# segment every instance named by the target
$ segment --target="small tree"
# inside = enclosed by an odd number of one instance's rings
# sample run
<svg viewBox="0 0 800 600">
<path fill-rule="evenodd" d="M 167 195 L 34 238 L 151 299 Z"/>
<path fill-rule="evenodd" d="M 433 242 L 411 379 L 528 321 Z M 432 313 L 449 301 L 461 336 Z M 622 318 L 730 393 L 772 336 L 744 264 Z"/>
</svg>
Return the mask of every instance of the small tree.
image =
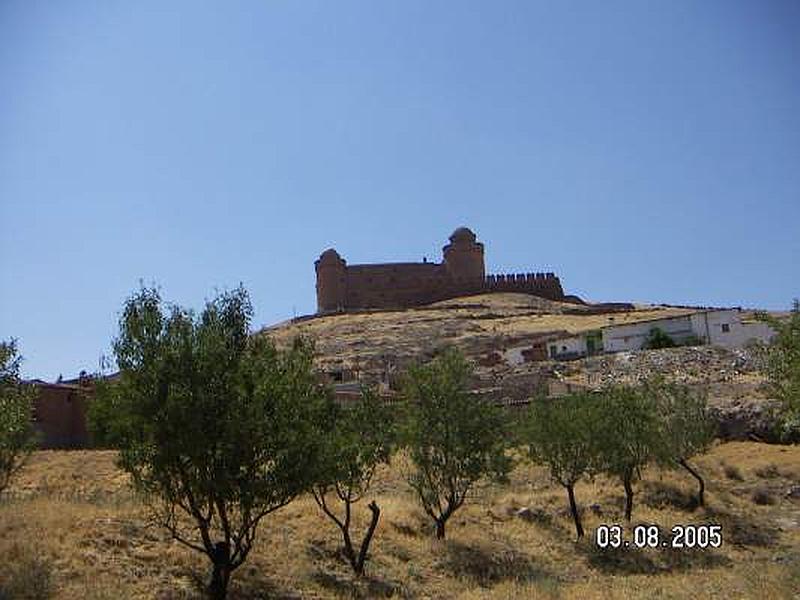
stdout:
<svg viewBox="0 0 800 600">
<path fill-rule="evenodd" d="M 363 388 L 360 400 L 353 407 L 340 407 L 334 414 L 325 433 L 326 443 L 323 460 L 325 466 L 320 480 L 312 489 L 315 501 L 326 515 L 335 523 L 342 533 L 345 556 L 356 574 L 362 575 L 369 548 L 380 517 L 380 508 L 374 499 L 368 504 L 371 514 L 369 526 L 358 548 L 354 547 L 351 534 L 351 522 L 353 505 L 363 498 L 369 491 L 376 468 L 380 463 L 388 461 L 392 446 L 392 421 L 390 412 L 372 389 Z M 341 504 L 340 515 L 331 502 Z"/>
<path fill-rule="evenodd" d="M 13 476 L 21 469 L 34 446 L 35 437 L 32 419 L 34 389 L 20 380 L 20 368 L 21 358 L 18 354 L 16 340 L 12 339 L 7 342 L 0 342 L 0 494 L 8 486 Z"/>
<path fill-rule="evenodd" d="M 765 348 L 766 360 L 766 370 L 773 391 L 781 403 L 784 436 L 791 440 L 800 439 L 800 300 L 795 299 L 789 316 L 785 319 L 780 319 L 765 313 L 758 313 L 758 318 L 777 332 L 770 344 Z"/>
<path fill-rule="evenodd" d="M 183 545 L 206 555 L 213 566 L 209 592 L 213 598 L 225 598 L 232 572 L 246 561 L 256 537 L 257 526 L 266 515 L 284 506 L 310 486 L 317 474 L 320 422 L 329 409 L 328 395 L 312 374 L 312 347 L 299 340 L 287 351 L 278 352 L 264 336 L 250 336 L 248 330 L 252 309 L 246 292 L 241 288 L 208 301 L 200 316 L 177 306 L 165 311 L 157 290 L 143 289 L 126 302 L 120 321 L 120 334 L 112 346 L 121 375 L 117 383 L 99 386 L 97 402 L 109 402 L 114 416 L 107 430 L 120 446 L 120 465 L 131 474 L 135 486 L 146 495 L 153 518 Z"/>
<path fill-rule="evenodd" d="M 675 341 L 665 332 L 661 328 L 655 327 L 649 330 L 648 336 L 644 343 L 644 349 L 654 349 L 671 348 L 676 346 Z"/>
<path fill-rule="evenodd" d="M 597 429 L 598 422 L 596 405 L 597 401 L 592 394 L 583 393 L 566 396 L 552 400 L 542 399 L 536 401 L 532 404 L 530 414 L 522 433 L 523 441 L 527 443 L 532 460 L 549 468 L 551 478 L 566 489 L 570 509 L 579 539 L 585 536 L 574 493 L 574 486 L 582 477 L 592 474 L 598 465 L 598 454 L 599 438 L 605 434 Z"/>
<path fill-rule="evenodd" d="M 630 521 L 632 513 L 634 492 L 633 485 L 649 462 L 656 458 L 660 442 L 659 426 L 654 401 L 646 396 L 642 388 L 627 386 L 617 386 L 608 388 L 602 393 L 598 416 L 598 420 L 601 463 L 601 470 L 610 475 L 619 477 L 625 490 L 625 520 Z"/>
<path fill-rule="evenodd" d="M 710 446 L 716 434 L 716 424 L 707 412 L 707 395 L 703 392 L 693 392 L 688 386 L 676 384 L 665 383 L 663 379 L 659 378 L 648 381 L 644 387 L 644 393 L 655 401 L 660 423 L 660 437 L 656 452 L 660 465 L 668 467 L 678 464 L 691 474 L 698 482 L 697 504 L 704 507 L 704 497 L 705 483 L 701 474 L 688 462 L 693 456 L 705 452 Z"/>
<path fill-rule="evenodd" d="M 426 365 L 411 367 L 404 388 L 407 412 L 404 428 L 404 443 L 408 449 L 414 467 L 407 480 L 417 494 L 424 510 L 434 521 L 437 539 L 444 539 L 446 522 L 463 504 L 469 492 L 478 481 L 484 478 L 503 479 L 512 465 L 505 452 L 508 440 L 504 415 L 500 408 L 473 396 L 467 389 L 473 369 L 457 349 L 447 349 Z"/>
</svg>

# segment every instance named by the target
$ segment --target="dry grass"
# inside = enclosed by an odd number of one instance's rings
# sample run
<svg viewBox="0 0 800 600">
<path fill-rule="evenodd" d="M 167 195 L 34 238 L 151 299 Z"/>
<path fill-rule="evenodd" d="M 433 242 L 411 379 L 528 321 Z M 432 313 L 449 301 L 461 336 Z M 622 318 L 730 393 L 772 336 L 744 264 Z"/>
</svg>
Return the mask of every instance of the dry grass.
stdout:
<svg viewBox="0 0 800 600">
<path fill-rule="evenodd" d="M 286 323 L 264 330 L 280 345 L 299 334 L 317 339 L 320 366 L 325 368 L 338 364 L 359 364 L 363 369 L 386 355 L 409 359 L 429 352 L 437 345 L 447 342 L 480 352 L 509 340 L 533 336 L 550 332 L 579 332 L 598 328 L 608 324 L 608 314 L 580 314 L 585 309 L 578 305 L 555 302 L 528 294 L 488 294 L 454 299 L 414 309 L 341 314 L 318 317 L 296 323 Z M 615 323 L 622 324 L 657 318 L 687 314 L 694 311 L 680 308 L 648 307 L 614 314 Z"/>
<path fill-rule="evenodd" d="M 800 587 L 800 502 L 786 498 L 785 490 L 800 477 L 800 448 L 743 442 L 719 445 L 695 462 L 709 478 L 706 509 L 692 507 L 693 480 L 682 473 L 651 470 L 637 487 L 634 523 L 656 523 L 663 531 L 678 523 L 719 523 L 723 526 L 724 546 L 717 550 L 599 552 L 590 537 L 598 524 L 621 521 L 622 497 L 620 486 L 604 480 L 579 484 L 576 495 L 584 508 L 588 539 L 576 544 L 562 489 L 552 485 L 543 470 L 523 465 L 515 470 L 508 485 L 482 488 L 450 522 L 447 542 L 439 543 L 401 478 L 402 458 L 381 473 L 374 491 L 383 512 L 364 580 L 355 581 L 341 557 L 337 532 L 308 497 L 300 499 L 265 521 L 252 557 L 234 576 L 233 598 L 458 598 L 462 599 L 551 598 L 791 598 Z M 195 598 L 208 570 L 202 558 L 168 539 L 162 531 L 148 527 L 144 508 L 127 487 L 127 478 L 114 467 L 114 452 L 41 452 L 36 455 L 0 505 L 0 597 L 63 598 Z M 756 490 L 766 490 L 776 503 L 760 505 L 751 500 Z M 735 465 L 743 474 L 742 482 L 724 477 L 725 465 Z"/>
</svg>

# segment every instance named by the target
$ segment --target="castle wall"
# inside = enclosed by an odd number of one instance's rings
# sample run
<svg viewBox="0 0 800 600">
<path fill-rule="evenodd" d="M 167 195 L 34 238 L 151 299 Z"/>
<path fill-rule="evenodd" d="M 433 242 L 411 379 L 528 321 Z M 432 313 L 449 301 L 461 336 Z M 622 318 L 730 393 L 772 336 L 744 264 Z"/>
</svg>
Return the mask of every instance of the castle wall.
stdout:
<svg viewBox="0 0 800 600">
<path fill-rule="evenodd" d="M 451 243 L 443 248 L 443 263 L 400 263 L 349 265 L 332 249 L 326 250 L 316 262 L 318 311 L 322 313 L 351 309 L 388 308 L 403 308 L 417 306 L 457 297 L 490 292 L 511 292 L 531 294 L 554 300 L 564 300 L 564 293 L 559 280 L 553 273 L 533 273 L 484 275 L 483 244 L 476 241 L 474 233 L 465 228 L 458 228 L 450 238 Z"/>
<path fill-rule="evenodd" d="M 435 296 L 437 289 L 446 277 L 441 265 L 434 263 L 395 263 L 397 264 L 355 265 L 346 267 L 346 299 L 345 303 L 348 308 L 381 308 L 406 307 L 434 301 L 428 299 Z"/>
<path fill-rule="evenodd" d="M 526 293 L 554 300 L 562 300 L 565 296 L 559 278 L 552 273 L 522 273 L 520 274 L 487 275 L 485 284 L 487 292 L 509 292 Z"/>
<path fill-rule="evenodd" d="M 346 291 L 344 309 L 373 308 L 399 308 L 417 306 L 461 296 L 492 292 L 510 292 L 531 294 L 559 301 L 564 295 L 559 279 L 552 273 L 535 273 L 491 275 L 480 278 L 456 278 L 449 275 L 442 264 L 430 263 L 399 263 L 375 265 L 355 265 L 345 267 Z"/>
</svg>

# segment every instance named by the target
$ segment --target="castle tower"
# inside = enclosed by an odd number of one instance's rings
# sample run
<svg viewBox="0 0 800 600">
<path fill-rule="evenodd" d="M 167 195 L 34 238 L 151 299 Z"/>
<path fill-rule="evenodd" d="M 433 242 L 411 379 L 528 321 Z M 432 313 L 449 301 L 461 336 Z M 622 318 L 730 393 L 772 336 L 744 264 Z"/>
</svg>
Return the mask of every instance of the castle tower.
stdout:
<svg viewBox="0 0 800 600">
<path fill-rule="evenodd" d="M 315 263 L 317 281 L 316 285 L 318 306 L 317 311 L 321 313 L 338 311 L 344 309 L 346 297 L 346 263 L 334 249 L 328 249 L 320 255 L 319 259 Z"/>
<path fill-rule="evenodd" d="M 485 276 L 484 255 L 484 247 L 482 243 L 476 241 L 476 235 L 469 229 L 465 227 L 458 227 L 449 238 L 450 243 L 443 247 L 443 263 L 448 274 L 454 278 L 461 280 L 483 280 Z"/>
</svg>

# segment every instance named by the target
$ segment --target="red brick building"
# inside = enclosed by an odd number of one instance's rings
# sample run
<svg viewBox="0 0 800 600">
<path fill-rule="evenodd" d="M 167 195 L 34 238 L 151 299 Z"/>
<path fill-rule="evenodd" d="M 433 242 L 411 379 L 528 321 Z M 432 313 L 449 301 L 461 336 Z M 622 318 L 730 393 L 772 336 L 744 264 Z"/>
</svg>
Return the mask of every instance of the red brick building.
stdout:
<svg viewBox="0 0 800 600">
<path fill-rule="evenodd" d="M 51 383 L 35 380 L 30 383 L 38 390 L 34 403 L 34 422 L 40 437 L 39 446 L 44 449 L 64 449 L 89 447 L 90 441 L 87 426 L 86 412 L 87 402 L 92 390 L 86 383 Z"/>
</svg>

